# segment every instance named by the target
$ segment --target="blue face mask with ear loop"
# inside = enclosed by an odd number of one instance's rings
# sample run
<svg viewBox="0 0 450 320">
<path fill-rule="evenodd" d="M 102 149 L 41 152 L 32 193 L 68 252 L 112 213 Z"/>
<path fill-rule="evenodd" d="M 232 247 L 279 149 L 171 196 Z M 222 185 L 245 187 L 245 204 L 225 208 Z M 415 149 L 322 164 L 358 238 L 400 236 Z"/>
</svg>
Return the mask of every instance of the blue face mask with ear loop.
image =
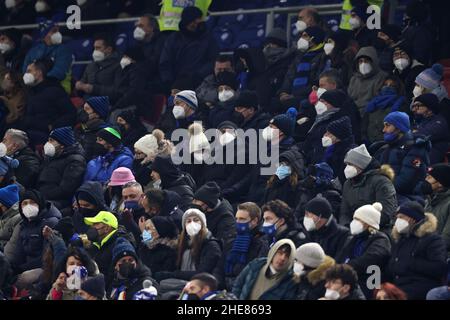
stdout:
<svg viewBox="0 0 450 320">
<path fill-rule="evenodd" d="M 262 227 L 262 232 L 268 235 L 269 236 L 273 236 L 275 234 L 276 230 L 276 224 L 279 220 L 278 218 L 277 221 L 276 221 L 272 224 L 267 225 L 265 222 Z"/>
<path fill-rule="evenodd" d="M 277 169 L 275 174 L 277 175 L 280 180 L 282 180 L 291 175 L 291 171 L 292 173 L 290 166 L 282 164 Z"/>
<path fill-rule="evenodd" d="M 144 243 L 148 243 L 152 241 L 153 240 L 153 236 L 152 236 L 151 232 L 147 231 L 149 230 L 144 230 L 142 234 L 142 238 Z"/>
</svg>

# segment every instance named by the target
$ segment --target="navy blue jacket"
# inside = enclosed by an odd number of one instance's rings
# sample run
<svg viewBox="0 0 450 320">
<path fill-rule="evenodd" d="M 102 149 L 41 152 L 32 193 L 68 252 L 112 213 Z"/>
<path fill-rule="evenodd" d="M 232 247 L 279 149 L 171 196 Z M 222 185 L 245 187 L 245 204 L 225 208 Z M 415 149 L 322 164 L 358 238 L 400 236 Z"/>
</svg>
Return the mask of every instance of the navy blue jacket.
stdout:
<svg viewBox="0 0 450 320">
<path fill-rule="evenodd" d="M 450 138 L 448 125 L 446 120 L 441 114 L 437 114 L 423 120 L 418 123 L 413 127 L 413 132 L 421 135 L 428 136 L 432 144 L 430 155 L 430 164 L 432 165 L 443 161 L 446 153 L 448 151 Z"/>
</svg>

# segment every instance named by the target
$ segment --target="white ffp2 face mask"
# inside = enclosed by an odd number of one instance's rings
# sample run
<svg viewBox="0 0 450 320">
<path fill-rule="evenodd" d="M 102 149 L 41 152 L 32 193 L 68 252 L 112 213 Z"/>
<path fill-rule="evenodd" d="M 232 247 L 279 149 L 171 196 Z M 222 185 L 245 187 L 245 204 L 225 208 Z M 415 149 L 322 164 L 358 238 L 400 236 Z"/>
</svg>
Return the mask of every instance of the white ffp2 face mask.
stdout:
<svg viewBox="0 0 450 320">
<path fill-rule="evenodd" d="M 44 145 L 44 154 L 49 157 L 53 157 L 54 156 L 56 152 L 56 148 L 55 147 L 52 143 L 48 142 Z"/>
<path fill-rule="evenodd" d="M 5 54 L 6 53 L 12 49 L 11 45 L 10 45 L 7 43 L 1 42 L 0 45 L 0 52 L 1 54 Z"/>
<path fill-rule="evenodd" d="M 136 27 L 133 33 L 133 37 L 137 40 L 140 41 L 144 39 L 146 34 L 144 30 L 142 28 L 138 27 Z"/>
<path fill-rule="evenodd" d="M 309 217 L 305 216 L 303 222 L 303 224 L 305 228 L 308 232 L 316 230 L 316 225 L 313 219 Z"/>
<path fill-rule="evenodd" d="M 327 106 L 321 101 L 318 101 L 315 106 L 315 108 L 317 115 L 320 115 L 324 113 L 328 110 Z"/>
<path fill-rule="evenodd" d="M 52 34 L 51 39 L 52 44 L 54 45 L 58 45 L 62 43 L 62 34 L 59 32 L 55 32 L 57 33 Z"/>
<path fill-rule="evenodd" d="M 234 92 L 231 90 L 224 90 L 218 93 L 218 97 L 219 101 L 224 102 L 229 100 L 233 98 L 234 96 Z"/>
<path fill-rule="evenodd" d="M 27 219 L 31 219 L 37 216 L 39 212 L 39 208 L 37 206 L 29 204 L 22 207 L 22 211 L 24 215 Z"/>
<path fill-rule="evenodd" d="M 404 219 L 400 218 L 397 218 L 395 222 L 394 226 L 397 230 L 400 234 L 405 233 L 409 230 L 409 222 Z"/>
<path fill-rule="evenodd" d="M 271 141 L 274 137 L 274 133 L 275 135 L 274 129 L 270 127 L 267 127 L 263 130 L 262 135 L 263 139 L 266 141 Z"/>
<path fill-rule="evenodd" d="M 0 157 L 2 157 L 6 156 L 7 152 L 7 148 L 5 144 L 4 143 L 0 143 Z"/>
<path fill-rule="evenodd" d="M 326 136 L 322 137 L 322 146 L 324 147 L 328 147 L 332 145 L 333 143 L 332 139 L 330 137 Z"/>
<path fill-rule="evenodd" d="M 185 111 L 183 107 L 178 105 L 175 105 L 173 109 L 173 114 L 176 120 L 177 119 L 181 119 L 185 118 Z"/>
<path fill-rule="evenodd" d="M 94 50 L 92 56 L 94 61 L 97 62 L 103 61 L 105 59 L 105 55 L 102 51 L 98 50 Z"/>
<path fill-rule="evenodd" d="M 416 85 L 413 90 L 413 95 L 415 98 L 423 94 L 423 88 L 417 85 Z"/>
<path fill-rule="evenodd" d="M 294 264 L 293 271 L 296 275 L 300 276 L 304 274 L 305 272 L 303 264 L 296 262 Z"/>
<path fill-rule="evenodd" d="M 36 80 L 33 74 L 29 73 L 25 73 L 23 77 L 24 84 L 28 86 L 32 86 L 34 85 Z"/>
<path fill-rule="evenodd" d="M 372 67 L 370 63 L 364 62 L 360 64 L 359 65 L 359 70 L 362 75 L 366 75 L 370 73 L 372 71 Z"/>
<path fill-rule="evenodd" d="M 400 58 L 395 60 L 394 59 L 394 64 L 396 68 L 400 71 L 402 71 L 408 67 L 410 62 L 409 61 L 408 59 L 404 58 Z"/>
<path fill-rule="evenodd" d="M 320 100 L 321 95 L 327 91 L 325 88 L 318 88 L 317 91 L 317 96 Z"/>
<path fill-rule="evenodd" d="M 353 17 L 349 19 L 349 23 L 351 26 L 352 30 L 356 30 L 357 29 L 361 26 L 361 22 L 359 18 Z"/>
<path fill-rule="evenodd" d="M 330 55 L 333 50 L 335 46 L 333 43 L 326 43 L 324 46 L 324 51 L 326 55 Z"/>
<path fill-rule="evenodd" d="M 219 138 L 219 142 L 222 146 L 226 145 L 231 142 L 236 138 L 233 134 L 229 132 L 224 132 Z"/>
<path fill-rule="evenodd" d="M 364 231 L 364 227 L 362 223 L 360 221 L 356 220 L 352 220 L 352 222 L 350 224 L 350 231 L 352 235 L 357 235 L 363 232 Z"/>
<path fill-rule="evenodd" d="M 37 1 L 35 5 L 35 8 L 36 12 L 40 13 L 46 11 L 48 7 L 46 2 L 44 1 Z"/>
<path fill-rule="evenodd" d="M 303 38 L 300 38 L 297 43 L 297 47 L 300 51 L 304 52 L 308 50 L 309 48 L 309 42 Z"/>
<path fill-rule="evenodd" d="M 358 174 L 357 170 L 354 166 L 348 165 L 347 165 L 344 170 L 344 174 L 346 178 L 346 179 L 350 179 L 356 177 Z"/>
<path fill-rule="evenodd" d="M 133 62 L 128 58 L 127 57 L 123 57 L 120 62 L 121 68 L 123 69 L 125 68 Z"/>
<path fill-rule="evenodd" d="M 329 300 L 338 300 L 340 297 L 340 295 L 338 291 L 330 289 L 327 289 L 325 294 L 325 298 Z"/>
<path fill-rule="evenodd" d="M 298 20 L 295 24 L 296 29 L 298 32 L 302 32 L 307 28 L 307 24 L 303 21 L 302 20 Z"/>
<path fill-rule="evenodd" d="M 190 237 L 193 237 L 199 233 L 201 229 L 201 224 L 197 222 L 190 222 L 190 223 L 186 225 L 186 231 Z"/>
</svg>

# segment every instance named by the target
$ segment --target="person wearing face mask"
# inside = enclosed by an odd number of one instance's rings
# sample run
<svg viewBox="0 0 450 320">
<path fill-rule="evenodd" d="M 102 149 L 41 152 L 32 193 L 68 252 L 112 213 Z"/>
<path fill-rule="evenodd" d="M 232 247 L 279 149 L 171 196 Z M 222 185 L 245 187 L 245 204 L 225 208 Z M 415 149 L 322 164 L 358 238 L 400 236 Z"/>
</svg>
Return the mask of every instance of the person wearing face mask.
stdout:
<svg viewBox="0 0 450 320">
<path fill-rule="evenodd" d="M 351 16 L 349 20 L 350 25 L 352 30 L 352 36 L 351 40 L 353 41 L 358 49 L 363 47 L 372 46 L 376 44 L 377 35 L 377 31 L 373 29 L 369 29 L 366 24 L 370 14 L 367 13 L 367 5 L 361 5 L 359 6 L 355 6 L 351 11 Z"/>
<path fill-rule="evenodd" d="M 181 201 L 181 197 L 175 192 L 166 190 L 162 190 L 151 188 L 146 191 L 146 192 L 141 201 L 141 202 L 146 214 L 145 218 L 139 221 L 139 226 L 142 232 L 145 226 L 146 219 L 153 218 L 157 216 L 162 217 L 168 220 L 177 227 L 177 235 L 182 229 L 182 217 L 184 212 L 179 208 L 179 204 Z"/>
<path fill-rule="evenodd" d="M 294 273 L 292 269 L 294 262 L 296 249 L 294 243 L 288 239 L 281 239 L 272 246 L 267 256 L 255 259 L 249 263 L 239 275 L 233 285 L 232 292 L 239 300 L 292 300 L 295 296 L 297 283 L 294 280 Z"/>
<path fill-rule="evenodd" d="M 295 149 L 291 149 L 280 154 L 279 159 L 279 164 L 275 173 L 275 174 L 270 177 L 265 188 L 264 196 L 260 202 L 265 203 L 271 200 L 279 199 L 287 203 L 291 208 L 295 208 L 297 206 L 300 199 L 299 195 L 300 191 L 300 182 L 305 176 L 305 168 L 303 155 Z"/>
<path fill-rule="evenodd" d="M 395 68 L 393 61 L 393 56 L 396 46 L 400 39 L 401 33 L 401 27 L 397 25 L 393 24 L 385 24 L 378 33 L 374 45 L 377 51 L 379 57 L 379 61 L 380 69 L 389 73 Z"/>
<path fill-rule="evenodd" d="M 61 210 L 70 207 L 71 203 L 71 198 L 77 189 L 80 187 L 86 167 L 86 161 L 83 155 L 82 149 L 75 139 L 72 128 L 68 127 L 63 127 L 54 130 L 50 133 L 48 141 L 44 147 L 45 160 L 37 180 L 37 189 L 49 200 L 53 201 L 54 205 Z M 55 174 L 57 172 L 60 174 Z"/>
<path fill-rule="evenodd" d="M 189 156 L 189 160 L 182 164 L 181 165 L 180 169 L 191 176 L 194 180 L 198 183 L 202 182 L 204 177 L 204 169 L 206 166 L 205 160 L 209 158 L 211 153 L 211 145 L 207 137 L 204 132 L 205 130 L 201 122 L 196 121 L 189 125 L 188 130 L 188 139 L 186 139 L 186 142 L 181 142 L 186 145 L 186 150 Z"/>
<path fill-rule="evenodd" d="M 131 150 L 133 149 L 134 145 L 140 138 L 148 133 L 147 127 L 144 127 L 136 113 L 136 110 L 123 110 L 117 115 L 116 119 L 116 123 L 120 130 L 123 145 Z"/>
<path fill-rule="evenodd" d="M 357 300 L 367 300 L 359 287 L 358 282 L 358 277 L 356 272 L 350 265 L 346 264 L 335 264 L 326 271 L 325 276 L 325 284 L 324 286 L 326 290 L 324 296 L 317 300 L 342 300 L 346 301 Z"/>
<path fill-rule="evenodd" d="M 178 235 L 177 228 L 172 221 L 161 216 L 156 216 L 146 221 L 141 236 L 141 241 L 138 252 L 143 264 L 144 264 L 154 273 L 162 271 L 167 271 L 171 272 L 176 270 L 177 249 L 178 241 Z"/>
<path fill-rule="evenodd" d="M 16 184 L 12 184 L 0 189 L 0 251 L 3 251 L 6 244 L 11 237 L 15 226 L 19 224 L 22 220 L 19 210 L 19 188 Z"/>
<path fill-rule="evenodd" d="M 81 285 L 88 276 L 94 276 L 98 274 L 98 269 L 95 263 L 85 250 L 83 248 L 75 247 L 70 247 L 67 252 L 56 267 L 54 271 L 55 276 L 52 278 L 53 284 L 45 300 L 75 300 L 75 298 Z M 85 268 L 80 270 L 75 271 L 76 268 Z M 73 279 L 76 277 L 80 277 L 77 279 Z M 78 284 L 77 281 L 81 281 Z"/>
<path fill-rule="evenodd" d="M 195 92 L 191 90 L 184 90 L 177 93 L 174 98 L 174 105 L 172 110 L 172 114 L 175 119 L 174 127 L 171 131 L 178 128 L 182 128 L 186 129 L 195 121 L 200 119 L 198 101 Z"/>
<path fill-rule="evenodd" d="M 164 88 L 160 85 L 159 62 L 167 36 L 165 32 L 160 32 L 160 27 L 157 18 L 150 14 L 145 14 L 140 16 L 138 21 L 136 22 L 134 31 L 133 32 L 133 37 L 137 42 L 136 46 L 142 50 L 144 57 L 143 64 L 147 74 L 147 82 L 152 89 L 153 92 L 164 92 Z"/>
<path fill-rule="evenodd" d="M 27 98 L 26 90 L 19 73 L 12 71 L 7 71 L 4 76 L 0 81 L 1 85 L 0 92 L 0 103 L 2 107 L 6 107 L 6 114 L 1 122 L 4 128 L 18 128 L 23 127 L 26 113 L 26 96 Z M 2 73 L 0 69 L 0 78 Z M 4 129 L 0 131 L 3 133 Z"/>
<path fill-rule="evenodd" d="M 427 69 L 425 65 L 421 63 L 414 57 L 413 53 L 412 48 L 409 43 L 404 41 L 399 43 L 395 46 L 392 58 L 395 68 L 392 73 L 399 78 L 400 78 L 404 85 L 405 90 L 405 94 L 407 101 L 411 101 L 413 97 L 413 91 L 416 84 L 415 81 L 417 76 L 422 72 Z"/>
<path fill-rule="evenodd" d="M 358 52 L 354 60 L 354 66 L 355 68 L 349 84 L 347 92 L 356 104 L 360 112 L 362 118 L 364 115 L 365 109 L 369 101 L 378 93 L 382 86 L 387 75 L 387 73 L 379 69 L 378 57 L 374 47 L 362 47 Z"/>
<path fill-rule="evenodd" d="M 194 191 L 195 187 L 185 173 L 181 172 L 179 168 L 174 164 L 170 156 L 158 155 L 152 163 L 151 166 L 151 176 L 153 183 L 153 187 L 157 187 L 165 191 L 171 191 L 177 193 L 181 198 L 179 205 L 180 209 L 185 210 L 191 206 L 194 195 Z"/>
<path fill-rule="evenodd" d="M 242 90 L 239 94 L 235 103 L 234 111 L 232 116 L 232 120 L 237 126 L 245 131 L 249 129 L 261 130 L 267 127 L 271 116 L 259 108 L 257 94 L 253 91 L 246 90 Z"/>
<path fill-rule="evenodd" d="M 236 223 L 234 218 L 233 209 L 230 203 L 225 199 L 221 197 L 221 188 L 214 182 L 207 182 L 196 191 L 192 202 L 192 206 L 197 208 L 204 212 L 207 220 L 208 229 L 214 237 L 222 242 L 224 252 L 228 252 L 231 248 L 233 242 L 236 236 Z"/>
<path fill-rule="evenodd" d="M 179 299 L 177 300 L 206 300 L 204 301 L 213 300 L 237 300 L 237 298 L 231 293 L 225 290 L 219 291 L 219 284 L 218 280 L 212 274 L 206 273 L 200 273 L 192 277 L 190 281 L 186 285 L 183 290 Z"/>
<path fill-rule="evenodd" d="M 390 228 L 391 220 L 398 205 L 396 191 L 393 184 L 394 172 L 390 166 L 385 165 L 381 166 L 379 162 L 371 156 L 363 144 L 350 150 L 344 159 L 345 167 L 344 172 L 346 179 L 342 191 L 342 201 L 340 211 L 338 218 L 340 224 L 348 226 L 352 220 L 353 214 L 362 204 L 378 202 L 382 204 L 380 224 L 380 229 L 383 231 Z"/>
<path fill-rule="evenodd" d="M 132 168 L 133 160 L 133 155 L 129 148 L 122 145 L 120 133 L 115 129 L 111 127 L 107 127 L 100 130 L 97 134 L 97 143 L 101 145 L 104 148 L 103 153 L 105 154 L 93 159 L 88 162 L 83 182 L 90 181 L 98 181 L 104 184 L 111 178 L 113 171 L 120 167 Z"/>
<path fill-rule="evenodd" d="M 51 59 L 53 63 L 52 67 L 48 70 L 47 77 L 56 79 L 58 81 L 62 81 L 62 84 L 66 89 L 65 82 L 71 78 L 69 74 L 72 63 L 72 53 L 68 46 L 62 43 L 63 38 L 55 21 L 49 20 L 45 20 L 40 22 L 39 23 L 39 41 L 28 52 L 25 58 L 22 68 L 22 72 L 26 74 L 28 66 L 33 63 L 33 61 L 41 59 Z"/>
<path fill-rule="evenodd" d="M 426 69 L 419 74 L 415 80 L 415 86 L 413 90 L 413 95 L 415 99 L 420 95 L 427 93 L 431 93 L 435 94 L 438 98 L 439 102 L 441 102 L 448 97 L 448 93 L 442 82 L 443 77 L 444 73 L 444 69 L 442 65 L 437 63 L 438 64 L 433 64 L 431 68 Z"/>
<path fill-rule="evenodd" d="M 305 215 L 303 219 L 303 224 L 308 234 L 309 240 L 318 243 L 326 255 L 334 258 L 344 245 L 350 235 L 348 228 L 338 224 L 333 214 L 332 208 L 329 201 L 324 196 L 317 196 L 310 200 L 305 206 Z"/>
<path fill-rule="evenodd" d="M 431 144 L 427 137 L 421 136 L 416 136 L 411 132 L 409 116 L 405 113 L 396 111 L 388 114 L 385 118 L 383 131 L 384 137 L 384 141 L 373 144 L 370 148 L 374 153 L 374 157 L 382 164 L 386 164 L 392 167 L 395 173 L 394 184 L 397 193 L 397 197 L 400 204 L 407 198 L 414 197 L 414 189 L 417 183 L 425 179 L 426 169 L 429 164 L 429 155 L 431 148 Z"/>
<path fill-rule="evenodd" d="M 52 203 L 47 201 L 39 191 L 31 189 L 24 192 L 20 197 L 20 201 L 19 210 L 22 220 L 15 228 L 11 237 L 4 248 L 4 253 L 16 274 L 19 274 L 15 285 L 19 290 L 24 289 L 29 289 L 32 284 L 37 282 L 43 270 L 43 255 L 45 247 L 45 240 L 43 236 L 42 229 L 46 226 L 54 228 L 62 217 L 61 213 Z"/>
<path fill-rule="evenodd" d="M 165 42 L 159 63 L 159 68 L 161 79 L 166 87 L 170 87 L 180 74 L 191 74 L 194 79 L 194 87 L 197 87 L 203 79 L 212 73 L 214 64 L 218 51 L 216 42 L 211 33 L 207 30 L 202 11 L 198 8 L 194 6 L 190 6 L 183 9 L 179 26 L 180 31 L 174 32 L 170 35 Z"/>
<path fill-rule="evenodd" d="M 237 235 L 234 241 L 231 249 L 227 254 L 223 256 L 225 269 L 224 268 L 225 284 L 225 288 L 230 291 L 234 282 L 246 265 L 253 260 L 267 255 L 269 248 L 268 244 L 259 227 L 262 219 L 261 210 L 254 202 L 246 202 L 238 204 L 236 215 L 235 214 Z"/>
<path fill-rule="evenodd" d="M 382 140 L 383 136 L 382 130 L 384 125 L 383 121 L 386 115 L 395 111 L 405 111 L 407 108 L 406 104 L 407 104 L 405 97 L 402 95 L 403 91 L 401 80 L 395 76 L 388 76 L 384 81 L 383 86 L 379 92 L 379 94 L 369 101 L 365 109 L 365 113 L 362 120 L 362 131 L 363 139 L 367 140 L 371 143 Z"/>
<path fill-rule="evenodd" d="M 294 279 L 298 284 L 296 296 L 296 300 L 316 300 L 324 296 L 325 292 L 325 273 L 336 264 L 335 260 L 324 252 L 319 243 L 311 242 L 302 245 L 296 250 L 294 266 Z"/>
<path fill-rule="evenodd" d="M 450 208 L 450 165 L 442 163 L 431 166 L 424 181 L 418 185 L 418 189 L 420 189 L 420 193 L 424 196 L 426 201 L 425 210 L 434 214 L 438 220 L 438 225 L 437 230 L 438 234 L 442 235 L 447 247 L 447 251 L 450 252 L 450 219 L 448 215 Z"/>
<path fill-rule="evenodd" d="M 269 81 L 271 89 L 271 96 L 275 97 L 277 92 L 279 91 L 287 71 L 289 67 L 296 55 L 296 51 L 295 48 L 288 48 L 286 33 L 286 30 L 279 28 L 274 28 L 266 36 L 263 46 L 263 52 L 266 62 L 266 72 L 269 77 Z"/>
<path fill-rule="evenodd" d="M 224 71 L 217 74 L 216 78 L 217 88 L 217 95 L 218 101 L 212 104 L 210 110 L 209 109 L 208 122 L 209 126 L 215 128 L 222 122 L 231 120 L 235 103 L 238 95 L 238 82 L 236 78 L 236 73 Z"/>
<path fill-rule="evenodd" d="M 392 232 L 392 236 L 394 240 L 391 252 L 391 258 L 389 261 L 388 275 L 391 282 L 406 293 L 408 300 L 424 300 L 429 290 L 444 285 L 443 279 L 447 278 L 447 252 L 445 243 L 441 235 L 436 232 L 438 223 L 437 219 L 432 213 L 424 212 L 424 208 L 417 202 L 413 201 L 409 201 L 400 206 L 397 212 L 395 223 Z"/>
<path fill-rule="evenodd" d="M 87 65 L 85 70 L 81 79 L 75 83 L 75 89 L 79 91 L 83 96 L 86 99 L 92 96 L 107 96 L 111 98 L 114 96 L 116 84 L 121 71 L 120 62 L 121 56 L 115 49 L 115 44 L 111 36 L 105 33 L 101 33 L 94 36 L 94 50 L 92 54 L 93 61 Z"/>
<path fill-rule="evenodd" d="M 109 209 L 105 201 L 103 193 L 103 189 L 102 185 L 98 182 L 94 182 L 88 181 L 78 188 L 75 194 L 75 204 L 76 204 L 72 219 L 74 227 L 74 231 L 79 234 L 86 234 L 89 226 L 84 223 L 84 218 L 89 217 L 94 217 L 98 212 L 103 211 L 108 211 Z"/>
<path fill-rule="evenodd" d="M 0 31 L 0 79 L 2 79 L 6 72 L 10 71 L 17 72 L 21 72 L 21 70 L 26 53 L 26 48 L 21 45 L 22 34 L 20 30 L 15 28 L 9 28 Z"/>
<path fill-rule="evenodd" d="M 223 252 L 220 245 L 220 241 L 213 237 L 207 226 L 206 215 L 198 209 L 188 209 L 183 215 L 182 223 L 183 229 L 178 241 L 177 260 L 176 259 L 177 268 L 174 272 L 162 271 L 154 275 L 157 280 L 162 280 L 172 278 L 189 281 L 195 275 L 202 272 L 207 272 L 220 279 L 223 272 L 223 265 L 220 264 Z"/>
<path fill-rule="evenodd" d="M 143 283 L 145 280 L 149 280 L 155 283 L 154 279 L 150 278 L 152 273 L 150 269 L 141 262 L 134 248 L 130 242 L 123 238 L 118 238 L 112 250 L 112 266 L 114 266 L 113 276 L 110 282 L 107 279 L 106 293 L 110 300 L 134 300 L 134 297 L 137 292 L 143 289 Z"/>
<path fill-rule="evenodd" d="M 25 84 L 29 89 L 23 130 L 27 132 L 32 147 L 45 144 L 49 134 L 53 129 L 68 126 L 74 126 L 76 121 L 77 112 L 72 103 L 68 95 L 64 90 L 60 83 L 50 77 L 49 72 L 52 68 L 53 62 L 49 60 L 37 60 L 32 63 L 26 68 L 26 72 L 23 77 Z"/>
<path fill-rule="evenodd" d="M 328 125 L 334 121 L 341 118 L 345 115 L 342 110 L 346 99 L 346 96 L 344 92 L 340 90 L 328 90 L 322 94 L 319 100 L 315 106 L 316 113 L 317 115 L 313 124 L 307 133 L 306 140 L 298 144 L 300 150 L 303 150 L 306 154 L 306 160 L 308 164 L 312 164 L 320 162 L 324 158 L 325 149 L 322 143 L 322 139 L 327 130 Z"/>
<path fill-rule="evenodd" d="M 108 96 L 97 96 L 95 97 L 91 97 L 87 99 L 82 108 L 78 112 L 78 117 L 77 121 L 81 124 L 79 128 L 75 129 L 75 135 L 77 140 L 83 148 L 85 156 L 88 161 L 102 154 L 103 147 L 96 142 L 98 132 L 105 127 L 107 127 L 107 119 L 109 114 L 110 104 Z"/>
<path fill-rule="evenodd" d="M 350 230 L 352 237 L 348 238 L 346 242 L 336 256 L 337 263 L 345 263 L 351 266 L 357 273 L 360 286 L 367 299 L 371 298 L 373 293 L 371 289 L 367 287 L 367 279 L 371 275 L 367 273 L 367 268 L 372 265 L 378 266 L 383 274 L 390 256 L 391 245 L 390 240 L 386 234 L 379 231 L 382 206 L 379 202 L 369 205 L 362 206 L 355 211 L 353 215 L 353 219 L 350 225 Z"/>
<path fill-rule="evenodd" d="M 282 106 L 287 107 L 297 103 L 304 99 L 307 99 L 310 92 L 311 87 L 317 79 L 321 70 L 318 70 L 321 54 L 323 53 L 325 33 L 320 27 L 315 26 L 305 29 L 297 43 L 298 53 L 290 65 L 288 70 L 284 78 L 281 88 L 278 93 L 280 102 Z"/>
<path fill-rule="evenodd" d="M 450 135 L 447 120 L 440 113 L 438 97 L 431 93 L 423 94 L 417 97 L 412 104 L 411 108 L 414 118 L 412 128 L 412 133 L 420 135 L 427 136 L 432 144 L 431 150 L 429 154 L 430 160 L 430 164 L 433 164 L 443 162 L 446 154 L 449 148 Z"/>
<path fill-rule="evenodd" d="M 129 168 L 124 167 L 120 167 L 115 169 L 106 185 L 106 189 L 104 193 L 104 196 L 107 204 L 113 212 L 122 213 L 124 205 L 122 197 L 122 188 L 129 183 L 136 183 L 135 178 L 132 172 Z"/>
<path fill-rule="evenodd" d="M 133 171 L 136 179 L 140 184 L 144 186 L 148 185 L 151 181 L 150 173 L 151 173 L 150 165 L 158 155 L 167 156 L 171 155 L 174 148 L 173 143 L 165 138 L 164 132 L 158 129 L 154 129 L 151 134 L 146 134 L 134 143 L 134 159 L 132 171 Z"/>
<path fill-rule="evenodd" d="M 345 169 L 344 160 L 345 156 L 350 149 L 356 147 L 352 130 L 350 119 L 347 115 L 328 124 L 327 129 L 322 139 L 322 145 L 325 149 L 324 155 L 322 161 L 328 163 L 333 170 L 333 171 L 339 179 L 340 183 L 343 185 L 346 179 L 344 173 L 344 167 Z"/>
<path fill-rule="evenodd" d="M 290 239 L 297 247 L 307 242 L 307 234 L 303 226 L 297 223 L 292 209 L 284 202 L 280 200 L 272 200 L 262 206 L 263 218 L 263 224 L 261 230 L 266 234 L 266 238 L 270 246 L 280 239 Z"/>
</svg>

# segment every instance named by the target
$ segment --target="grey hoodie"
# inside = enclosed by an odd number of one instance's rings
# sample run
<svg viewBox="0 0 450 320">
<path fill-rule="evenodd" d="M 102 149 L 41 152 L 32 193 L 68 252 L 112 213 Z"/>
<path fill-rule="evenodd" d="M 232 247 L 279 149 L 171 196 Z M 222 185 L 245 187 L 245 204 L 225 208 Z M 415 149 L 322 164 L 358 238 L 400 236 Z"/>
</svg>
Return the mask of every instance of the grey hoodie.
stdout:
<svg viewBox="0 0 450 320">
<path fill-rule="evenodd" d="M 354 60 L 354 72 L 348 87 L 348 94 L 353 99 L 359 110 L 362 118 L 366 106 L 369 101 L 378 94 L 380 89 L 382 86 L 387 75 L 385 71 L 380 70 L 378 57 L 374 47 L 363 47 L 358 52 Z M 358 59 L 363 56 L 368 57 L 372 60 L 372 71 L 366 75 L 362 75 L 359 70 Z"/>
</svg>

